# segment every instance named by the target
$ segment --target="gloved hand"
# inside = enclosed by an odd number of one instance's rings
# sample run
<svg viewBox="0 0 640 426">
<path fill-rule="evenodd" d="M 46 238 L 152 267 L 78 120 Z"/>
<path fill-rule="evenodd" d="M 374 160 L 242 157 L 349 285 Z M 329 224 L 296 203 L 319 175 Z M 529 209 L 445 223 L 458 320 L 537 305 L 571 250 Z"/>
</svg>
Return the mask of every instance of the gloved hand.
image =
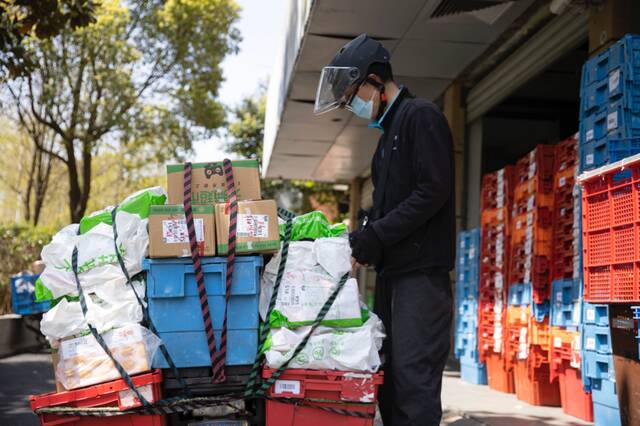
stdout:
<svg viewBox="0 0 640 426">
<path fill-rule="evenodd" d="M 370 226 L 362 230 L 355 231 L 349 234 L 349 239 L 352 250 L 352 255 L 360 265 L 378 265 L 382 260 L 383 245 L 376 233 Z"/>
</svg>

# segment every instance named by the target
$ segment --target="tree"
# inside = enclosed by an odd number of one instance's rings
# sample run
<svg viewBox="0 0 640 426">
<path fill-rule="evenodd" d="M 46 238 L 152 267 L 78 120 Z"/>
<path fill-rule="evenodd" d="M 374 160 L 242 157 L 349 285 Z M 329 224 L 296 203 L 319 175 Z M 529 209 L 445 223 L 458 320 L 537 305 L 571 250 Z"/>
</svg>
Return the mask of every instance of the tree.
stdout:
<svg viewBox="0 0 640 426">
<path fill-rule="evenodd" d="M 3 157 L 0 161 L 0 181 L 17 196 L 20 207 L 16 210 L 14 205 L 13 211 L 23 218 L 25 222 L 34 225 L 38 225 L 48 191 L 54 165 L 51 156 L 40 150 L 31 141 L 36 138 L 42 146 L 52 147 L 52 132 L 35 122 L 31 127 L 23 127 L 19 129 L 11 129 L 10 123 L 6 120 L 0 120 L 4 130 L 0 132 L 0 138 L 3 142 Z"/>
<path fill-rule="evenodd" d="M 178 0 L 134 2 L 130 9 L 116 0 L 103 0 L 96 10 L 96 23 L 75 30 L 65 29 L 58 35 L 46 40 L 29 40 L 24 46 L 34 61 L 34 70 L 7 85 L 8 96 L 14 107 L 13 118 L 20 122 L 20 116 L 29 117 L 53 132 L 53 144 L 49 147 L 37 140 L 33 140 L 39 150 L 64 164 L 68 174 L 68 202 L 71 222 L 77 222 L 85 214 L 91 191 L 93 158 L 106 148 L 118 147 L 133 153 L 141 162 L 153 158 L 177 158 L 189 152 L 194 139 L 208 135 L 224 123 L 224 110 L 216 98 L 222 77 L 220 63 L 225 56 L 236 51 L 240 37 L 233 25 L 237 18 L 239 9 L 233 0 Z"/>
<path fill-rule="evenodd" d="M 28 73 L 31 69 L 32 64 L 23 43 L 30 37 L 34 36 L 42 39 L 57 35 L 65 28 L 73 29 L 87 25 L 94 21 L 94 3 L 90 0 L 0 0 L 0 77 L 4 74 L 9 77 L 14 77 Z"/>
<path fill-rule="evenodd" d="M 265 86 L 261 85 L 256 94 L 246 97 L 230 111 L 231 120 L 227 122 L 227 131 L 229 138 L 226 144 L 226 150 L 243 158 L 256 159 L 261 162 L 263 150 L 265 111 L 266 105 Z M 309 180 L 294 180 L 268 179 L 262 181 L 262 190 L 265 196 L 277 199 L 285 207 L 300 213 L 318 209 L 325 211 L 329 219 L 338 219 L 338 210 L 339 204 L 343 203 L 344 193 L 335 190 L 333 185 Z"/>
</svg>

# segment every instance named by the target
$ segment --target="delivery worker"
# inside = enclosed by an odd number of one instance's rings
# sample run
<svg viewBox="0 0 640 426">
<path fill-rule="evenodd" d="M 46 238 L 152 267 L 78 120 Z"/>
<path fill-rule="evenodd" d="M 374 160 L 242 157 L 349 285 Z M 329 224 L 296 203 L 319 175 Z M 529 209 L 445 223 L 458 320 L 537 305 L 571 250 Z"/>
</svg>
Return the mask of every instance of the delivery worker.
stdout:
<svg viewBox="0 0 640 426">
<path fill-rule="evenodd" d="M 377 41 L 363 33 L 341 48 L 328 66 L 323 68 L 313 111 L 318 114 L 337 108 L 346 108 L 381 133 L 371 166 L 374 189 L 372 207 L 360 228 L 350 234 L 352 254 L 359 264 L 375 266 L 378 273 L 375 294 L 375 311 L 384 322 L 387 335 L 383 348 L 385 383 L 380 393 L 380 409 L 385 426 L 438 425 L 442 415 L 440 398 L 442 377 L 449 350 L 452 313 L 452 293 L 448 271 L 453 270 L 455 251 L 455 231 L 454 164 L 451 133 L 445 118 L 437 106 L 427 100 L 414 97 L 404 86 L 398 86 L 393 78 L 389 52 Z"/>
</svg>

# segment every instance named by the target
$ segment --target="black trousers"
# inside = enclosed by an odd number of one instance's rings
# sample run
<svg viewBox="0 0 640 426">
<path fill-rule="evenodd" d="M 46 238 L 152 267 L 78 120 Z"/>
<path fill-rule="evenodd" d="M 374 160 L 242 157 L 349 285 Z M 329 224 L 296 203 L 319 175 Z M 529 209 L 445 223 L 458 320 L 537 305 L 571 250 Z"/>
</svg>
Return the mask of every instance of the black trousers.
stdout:
<svg viewBox="0 0 640 426">
<path fill-rule="evenodd" d="M 384 357 L 384 384 L 380 390 L 379 399 L 380 409 L 384 425 L 389 426 L 422 425 L 426 426 L 439 425 L 442 416 L 441 399 L 441 390 L 442 378 L 450 347 L 450 338 L 453 307 L 451 286 L 448 272 L 439 272 L 417 271 L 398 276 L 390 277 L 379 275 L 376 283 L 374 311 L 383 321 L 387 335 L 382 350 Z"/>
</svg>

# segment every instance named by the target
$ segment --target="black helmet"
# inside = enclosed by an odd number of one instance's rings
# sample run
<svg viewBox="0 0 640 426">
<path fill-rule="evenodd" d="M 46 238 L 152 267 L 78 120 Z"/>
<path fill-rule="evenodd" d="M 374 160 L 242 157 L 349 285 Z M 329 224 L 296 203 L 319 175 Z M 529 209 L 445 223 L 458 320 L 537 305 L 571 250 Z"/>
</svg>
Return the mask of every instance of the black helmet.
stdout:
<svg viewBox="0 0 640 426">
<path fill-rule="evenodd" d="M 314 114 L 321 114 L 344 105 L 348 100 L 345 95 L 348 88 L 361 83 L 365 80 L 370 66 L 375 63 L 389 63 L 390 53 L 383 47 L 381 43 L 369 37 L 365 34 L 361 34 L 342 47 L 334 57 L 328 66 L 323 68 L 318 86 L 314 110 Z"/>
</svg>

